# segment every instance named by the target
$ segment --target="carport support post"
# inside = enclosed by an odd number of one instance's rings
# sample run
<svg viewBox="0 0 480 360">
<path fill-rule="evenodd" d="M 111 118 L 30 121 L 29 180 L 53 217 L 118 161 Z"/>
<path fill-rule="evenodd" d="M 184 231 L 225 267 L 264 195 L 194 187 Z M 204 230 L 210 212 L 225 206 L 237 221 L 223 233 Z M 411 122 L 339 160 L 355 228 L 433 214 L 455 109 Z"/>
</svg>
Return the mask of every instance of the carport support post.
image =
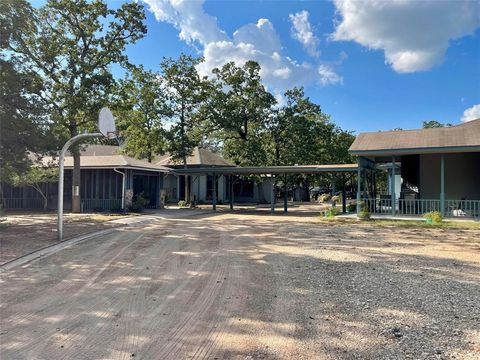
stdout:
<svg viewBox="0 0 480 360">
<path fill-rule="evenodd" d="M 216 176 L 214 173 L 213 178 L 213 185 L 212 198 L 212 202 L 213 210 L 216 211 L 217 200 L 216 185 Z"/>
<path fill-rule="evenodd" d="M 287 213 L 288 209 L 288 195 L 287 180 L 287 176 L 285 173 L 284 180 L 284 212 Z"/>
<path fill-rule="evenodd" d="M 272 182 L 271 189 L 271 213 L 274 214 L 275 212 L 275 179 L 272 174 L 271 178 Z"/>
<path fill-rule="evenodd" d="M 391 179 L 391 196 L 392 212 L 392 216 L 395 216 L 396 204 L 395 205 L 396 200 L 395 197 L 395 179 L 396 175 L 395 162 L 395 157 L 392 157 Z"/>
<path fill-rule="evenodd" d="M 440 169 L 440 211 L 442 216 L 445 216 L 445 184 L 444 175 L 445 163 L 444 154 L 441 154 Z"/>
<path fill-rule="evenodd" d="M 357 177 L 357 202 L 356 209 L 357 215 L 359 215 L 361 210 L 360 207 L 361 209 L 361 163 L 360 158 L 358 158 Z"/>
<path fill-rule="evenodd" d="M 234 199 L 233 188 L 233 177 L 234 176 L 230 175 L 230 206 L 230 210 L 233 210 Z"/>
</svg>

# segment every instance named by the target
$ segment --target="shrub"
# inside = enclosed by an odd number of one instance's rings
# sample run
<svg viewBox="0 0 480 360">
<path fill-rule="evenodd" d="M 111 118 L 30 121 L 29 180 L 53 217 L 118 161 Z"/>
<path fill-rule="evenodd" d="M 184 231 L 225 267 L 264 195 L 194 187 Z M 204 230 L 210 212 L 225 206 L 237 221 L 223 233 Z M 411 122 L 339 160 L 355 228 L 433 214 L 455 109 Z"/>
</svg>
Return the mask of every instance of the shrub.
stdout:
<svg viewBox="0 0 480 360">
<path fill-rule="evenodd" d="M 132 204 L 130 208 L 131 211 L 134 212 L 142 212 L 147 202 L 148 201 L 144 198 L 143 193 L 143 192 L 134 196 L 132 200 Z"/>
<path fill-rule="evenodd" d="M 180 208 L 184 208 L 188 207 L 188 205 L 186 201 L 182 200 L 181 199 L 178 203 L 178 205 Z"/>
<path fill-rule="evenodd" d="M 432 211 L 432 212 L 425 213 L 423 216 L 429 224 L 430 223 L 437 224 L 442 223 L 443 219 L 443 217 L 440 212 L 436 211 Z"/>
<path fill-rule="evenodd" d="M 347 208 L 348 210 L 348 212 L 352 213 L 356 211 L 356 204 L 354 203 L 350 203 Z"/>
<path fill-rule="evenodd" d="M 341 195 L 334 195 L 336 196 L 332 196 L 331 199 L 332 203 L 335 204 L 336 204 L 342 201 L 342 199 Z"/>
<path fill-rule="evenodd" d="M 340 214 L 342 212 L 336 207 L 330 207 L 323 212 L 324 216 L 328 218 L 332 218 Z"/>
<path fill-rule="evenodd" d="M 358 218 L 362 220 L 368 220 L 372 217 L 371 216 L 370 212 L 365 202 L 364 202 L 360 204 L 360 210 L 358 214 Z"/>
<path fill-rule="evenodd" d="M 323 202 L 327 202 L 331 200 L 331 195 L 326 193 L 324 195 L 323 193 L 320 197 L 320 201 Z"/>
</svg>

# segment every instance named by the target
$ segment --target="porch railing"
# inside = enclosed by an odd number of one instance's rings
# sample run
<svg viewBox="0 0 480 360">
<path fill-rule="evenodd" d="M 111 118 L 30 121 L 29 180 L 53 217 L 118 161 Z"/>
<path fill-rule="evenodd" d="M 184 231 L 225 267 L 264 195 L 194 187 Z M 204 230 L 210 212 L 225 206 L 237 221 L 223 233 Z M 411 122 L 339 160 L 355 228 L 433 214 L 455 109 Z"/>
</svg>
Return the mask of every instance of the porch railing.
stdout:
<svg viewBox="0 0 480 360">
<path fill-rule="evenodd" d="M 1 198 L 0 203 L 2 204 L 2 208 L 7 209 L 13 210 L 18 209 L 42 209 L 44 205 L 44 200 L 41 198 Z"/>
<path fill-rule="evenodd" d="M 436 211 L 441 212 L 441 205 L 439 199 L 395 199 L 395 215 L 422 215 L 428 212 Z M 445 217 L 480 217 L 480 200 L 445 200 Z M 369 211 L 370 213 L 392 215 L 392 203 L 391 199 L 363 199 L 362 201 L 364 205 Z"/>
<path fill-rule="evenodd" d="M 83 211 L 120 211 L 122 206 L 122 199 L 82 199 Z"/>
</svg>

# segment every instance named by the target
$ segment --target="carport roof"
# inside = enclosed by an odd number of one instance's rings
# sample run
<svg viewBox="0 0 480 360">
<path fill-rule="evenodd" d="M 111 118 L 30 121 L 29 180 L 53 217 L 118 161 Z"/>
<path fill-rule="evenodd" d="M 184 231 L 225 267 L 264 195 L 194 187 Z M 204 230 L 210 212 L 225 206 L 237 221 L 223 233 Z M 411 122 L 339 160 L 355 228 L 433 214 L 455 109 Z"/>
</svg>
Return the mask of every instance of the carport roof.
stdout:
<svg viewBox="0 0 480 360">
<path fill-rule="evenodd" d="M 365 156 L 374 155 L 418 154 L 425 153 L 466 152 L 480 151 L 480 118 L 466 123 L 450 127 L 392 131 L 362 133 L 358 135 L 349 150 L 352 154 Z"/>
<path fill-rule="evenodd" d="M 284 166 L 269 166 L 247 167 L 206 167 L 186 169 L 176 169 L 171 171 L 178 175 L 199 175 L 206 174 L 229 175 L 269 175 L 294 174 L 309 174 L 327 172 L 355 172 L 358 168 L 358 164 L 329 164 L 325 165 L 306 165 Z"/>
</svg>

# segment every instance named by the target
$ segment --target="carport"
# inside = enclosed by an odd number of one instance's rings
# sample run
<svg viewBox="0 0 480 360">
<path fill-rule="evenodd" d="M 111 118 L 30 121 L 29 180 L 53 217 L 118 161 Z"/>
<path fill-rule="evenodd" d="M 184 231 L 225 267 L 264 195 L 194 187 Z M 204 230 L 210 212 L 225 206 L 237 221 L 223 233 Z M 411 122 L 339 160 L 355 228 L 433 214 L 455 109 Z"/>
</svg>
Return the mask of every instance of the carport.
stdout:
<svg viewBox="0 0 480 360">
<path fill-rule="evenodd" d="M 177 175 L 195 176 L 206 175 L 213 176 L 215 184 L 220 176 L 230 177 L 230 208 L 232 211 L 234 207 L 233 184 L 232 177 L 238 175 L 260 175 L 269 176 L 272 178 L 283 175 L 284 176 L 293 174 L 297 175 L 306 174 L 331 173 L 355 173 L 358 169 L 358 164 L 330 164 L 326 165 L 306 165 L 284 166 L 269 166 L 247 167 L 204 167 L 188 169 L 176 169 L 171 171 Z M 272 180 L 270 202 L 271 200 L 271 213 L 275 213 L 275 181 Z M 217 201 L 216 186 L 213 186 L 212 203 L 212 209 L 216 211 Z M 342 204 L 342 211 L 346 213 L 346 204 L 345 189 L 343 189 Z M 288 212 L 288 204 L 287 197 L 284 195 L 284 212 Z M 287 185 L 286 180 L 284 185 L 286 191 Z"/>
</svg>

